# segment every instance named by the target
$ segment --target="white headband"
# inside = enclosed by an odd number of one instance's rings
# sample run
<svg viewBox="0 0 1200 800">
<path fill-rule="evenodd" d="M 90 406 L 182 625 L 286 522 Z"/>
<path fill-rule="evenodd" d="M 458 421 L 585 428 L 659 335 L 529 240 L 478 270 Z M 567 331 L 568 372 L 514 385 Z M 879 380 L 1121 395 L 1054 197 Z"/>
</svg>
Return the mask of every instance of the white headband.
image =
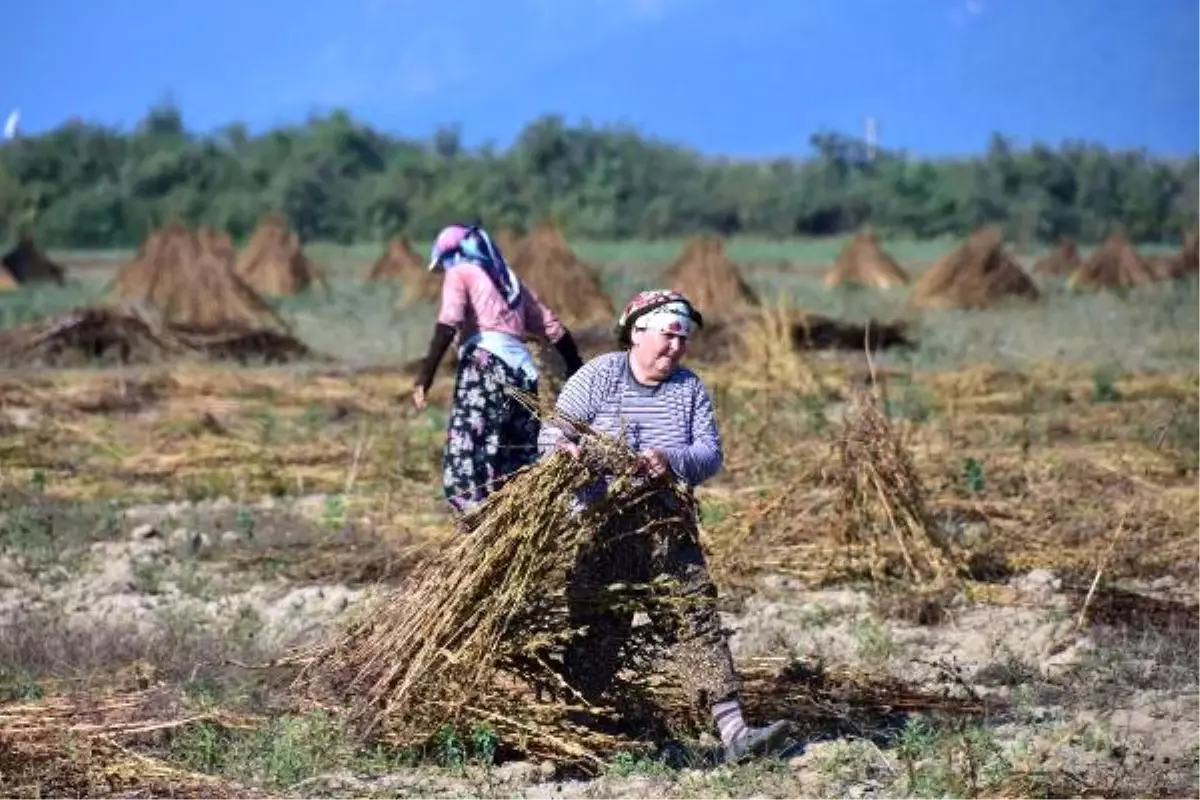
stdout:
<svg viewBox="0 0 1200 800">
<path fill-rule="evenodd" d="M 694 326 L 689 307 L 686 303 L 675 301 L 656 308 L 637 318 L 634 324 L 634 330 L 653 330 L 658 332 L 679 335 L 686 337 L 692 333 Z"/>
</svg>

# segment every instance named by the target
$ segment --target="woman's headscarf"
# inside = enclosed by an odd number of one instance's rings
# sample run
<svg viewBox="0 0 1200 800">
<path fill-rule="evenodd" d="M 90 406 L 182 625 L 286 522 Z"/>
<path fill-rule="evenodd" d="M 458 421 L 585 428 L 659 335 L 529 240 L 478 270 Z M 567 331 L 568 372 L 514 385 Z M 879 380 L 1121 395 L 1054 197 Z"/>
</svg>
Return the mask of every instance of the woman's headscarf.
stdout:
<svg viewBox="0 0 1200 800">
<path fill-rule="evenodd" d="M 429 271 L 438 268 L 450 269 L 459 264 L 472 263 L 481 266 L 510 309 L 515 308 L 520 299 L 521 287 L 519 280 L 490 236 L 483 228 L 475 225 L 453 224 L 443 229 L 436 238 L 431 251 L 431 259 L 428 265 Z"/>
<path fill-rule="evenodd" d="M 634 296 L 624 307 L 618 321 L 617 332 L 620 345 L 626 347 L 631 346 L 631 334 L 633 330 L 650 329 L 686 336 L 690 335 L 694 329 L 703 326 L 703 317 L 685 296 L 675 291 L 659 289 L 641 292 Z"/>
</svg>

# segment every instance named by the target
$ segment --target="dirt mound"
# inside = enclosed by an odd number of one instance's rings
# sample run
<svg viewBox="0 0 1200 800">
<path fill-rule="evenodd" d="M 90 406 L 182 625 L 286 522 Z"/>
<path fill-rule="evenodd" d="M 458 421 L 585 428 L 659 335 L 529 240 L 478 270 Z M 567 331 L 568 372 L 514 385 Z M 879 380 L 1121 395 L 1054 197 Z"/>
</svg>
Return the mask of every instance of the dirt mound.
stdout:
<svg viewBox="0 0 1200 800">
<path fill-rule="evenodd" d="M 1033 302 L 1041 297 L 1034 283 L 1016 262 L 1003 251 L 1001 234 L 998 228 L 990 226 L 975 231 L 968 240 L 940 259 L 917 281 L 910 293 L 909 304 L 916 307 L 937 308 L 982 309 L 1008 298 L 1019 298 Z"/>
<path fill-rule="evenodd" d="M 845 284 L 884 289 L 905 285 L 909 282 L 909 277 L 894 259 L 882 249 L 873 233 L 860 232 L 843 248 L 830 270 L 826 272 L 823 281 L 826 288 L 832 288 Z"/>
<path fill-rule="evenodd" d="M 1070 275 L 1067 282 L 1068 288 L 1083 290 L 1120 287 L 1127 288 L 1143 285 L 1156 281 L 1158 277 L 1148 261 L 1140 257 L 1124 233 L 1116 232 L 1107 237 L 1097 250 Z"/>
<path fill-rule="evenodd" d="M 577 257 L 558 228 L 549 224 L 541 224 L 531 234 L 517 242 L 515 252 L 509 253 L 500 245 L 501 252 L 517 274 L 567 325 L 574 326 L 597 322 L 612 322 L 616 313 L 611 300 L 604 291 L 598 269 Z"/>
<path fill-rule="evenodd" d="M 304 255 L 299 238 L 282 214 L 270 213 L 261 220 L 249 242 L 236 260 L 235 270 L 245 283 L 261 294 L 272 296 L 286 296 L 306 291 L 317 282 L 328 292 L 328 284 L 324 271 Z"/>
<path fill-rule="evenodd" d="M 716 236 L 706 235 L 691 238 L 685 243 L 682 254 L 664 271 L 663 278 L 669 288 L 682 293 L 708 317 L 731 313 L 760 305 L 758 297 L 742 277 L 738 268 L 727 256 L 722 239 Z"/>
<path fill-rule="evenodd" d="M 114 281 L 111 293 L 114 299 L 128 303 L 141 303 L 157 310 L 166 325 L 198 334 L 227 334 L 267 330 L 290 336 L 289 327 L 269 304 L 235 274 L 230 253 L 210 249 L 180 222 L 174 222 L 151 234 L 141 246 L 135 259 L 121 268 Z"/>
<path fill-rule="evenodd" d="M 1033 268 L 1034 274 L 1049 276 L 1057 276 L 1064 277 L 1070 275 L 1081 263 L 1076 242 L 1073 237 L 1063 237 L 1046 256 L 1036 262 Z"/>
<path fill-rule="evenodd" d="M 5 253 L 1 260 L 3 269 L 16 285 L 41 282 L 51 282 L 61 286 L 65 279 L 65 272 L 62 267 L 49 259 L 38 247 L 31 234 L 26 232 L 21 234 L 15 247 Z M 4 282 L 0 277 L 0 285 Z"/>
<path fill-rule="evenodd" d="M 428 271 L 426 263 L 413 248 L 409 239 L 405 235 L 391 238 L 387 248 L 374 263 L 367 279 L 371 283 L 398 279 L 405 286 L 405 302 L 423 301 L 436 302 L 440 299 L 442 281 L 439 273 Z"/>
</svg>

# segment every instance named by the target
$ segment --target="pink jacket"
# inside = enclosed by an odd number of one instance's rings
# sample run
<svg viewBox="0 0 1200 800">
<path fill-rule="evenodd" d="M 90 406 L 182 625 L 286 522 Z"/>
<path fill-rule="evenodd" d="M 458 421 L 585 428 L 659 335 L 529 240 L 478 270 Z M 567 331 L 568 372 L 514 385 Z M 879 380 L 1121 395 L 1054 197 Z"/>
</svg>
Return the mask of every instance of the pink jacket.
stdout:
<svg viewBox="0 0 1200 800">
<path fill-rule="evenodd" d="M 458 329 L 460 342 L 465 340 L 478 330 L 506 333 L 523 339 L 528 334 L 544 336 L 551 342 L 557 342 L 567 330 L 553 311 L 542 302 L 527 284 L 522 283 L 520 300 L 515 308 L 509 309 L 483 269 L 475 264 L 459 264 L 445 271 L 442 288 L 438 322 Z"/>
</svg>

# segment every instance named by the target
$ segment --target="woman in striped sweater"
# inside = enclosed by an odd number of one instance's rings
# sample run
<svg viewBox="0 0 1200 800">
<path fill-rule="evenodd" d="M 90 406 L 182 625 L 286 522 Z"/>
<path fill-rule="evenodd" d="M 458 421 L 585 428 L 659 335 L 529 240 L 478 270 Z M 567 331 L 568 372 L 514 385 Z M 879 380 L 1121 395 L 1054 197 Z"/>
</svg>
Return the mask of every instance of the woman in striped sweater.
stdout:
<svg viewBox="0 0 1200 800">
<path fill-rule="evenodd" d="M 683 294 L 662 290 L 639 293 L 625 306 L 617 326 L 621 351 L 600 356 L 586 363 L 564 386 L 555 407 L 564 417 L 585 422 L 594 429 L 624 439 L 642 458 L 648 473 L 655 476 L 671 472 L 692 487 L 714 476 L 723 466 L 722 445 L 708 390 L 696 374 L 679 363 L 686 352 L 689 335 L 703 320 Z M 772 751 L 787 739 L 791 726 L 783 720 L 758 729 L 746 726 L 739 698 L 739 683 L 716 606 L 717 593 L 698 540 L 669 533 L 619 539 L 602 549 L 592 561 L 581 565 L 572 581 L 572 624 L 587 627 L 586 634 L 576 639 L 567 656 L 567 674 L 579 690 L 595 698 L 602 693 L 619 667 L 619 652 L 632 627 L 632 612 L 589 609 L 582 599 L 612 582 L 672 579 L 686 613 L 675 631 L 675 655 L 681 674 L 691 681 L 696 700 L 710 707 L 729 760 Z M 558 447 L 578 455 L 575 433 L 546 422 L 538 439 L 543 455 Z M 673 620 L 662 618 L 654 623 L 671 626 Z"/>
</svg>

